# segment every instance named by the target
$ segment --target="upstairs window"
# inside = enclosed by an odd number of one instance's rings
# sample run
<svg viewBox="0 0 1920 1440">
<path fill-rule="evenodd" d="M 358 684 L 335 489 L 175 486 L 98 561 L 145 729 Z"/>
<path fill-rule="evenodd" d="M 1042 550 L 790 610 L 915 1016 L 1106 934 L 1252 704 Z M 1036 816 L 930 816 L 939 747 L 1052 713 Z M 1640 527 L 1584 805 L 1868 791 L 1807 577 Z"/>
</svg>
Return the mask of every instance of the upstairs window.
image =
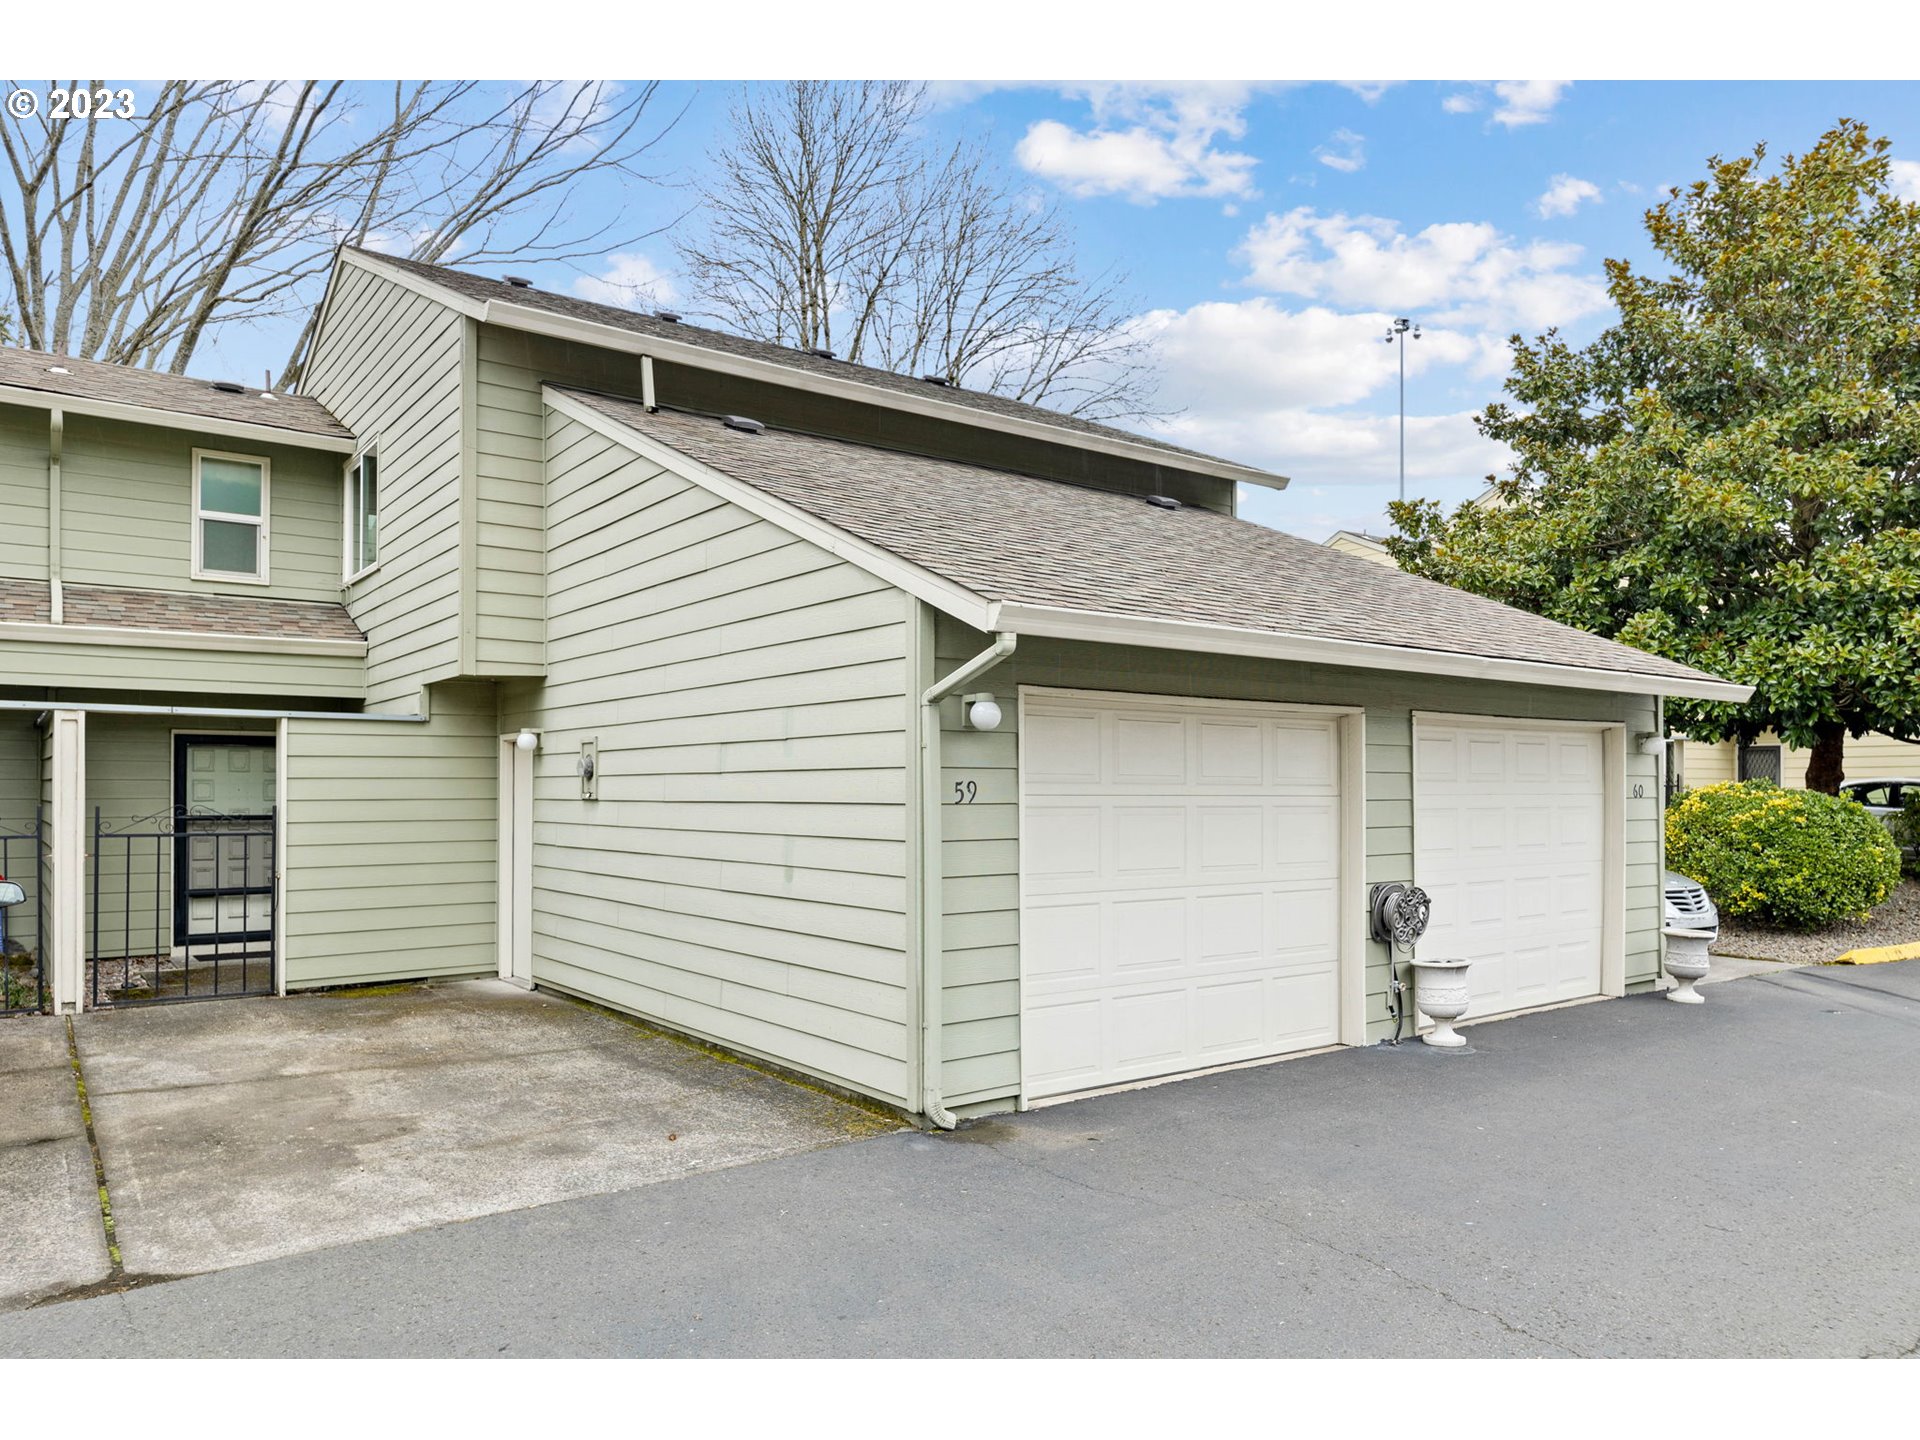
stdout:
<svg viewBox="0 0 1920 1440">
<path fill-rule="evenodd" d="M 377 459 L 374 451 L 368 450 L 357 457 L 348 468 L 346 479 L 346 577 L 349 581 L 374 568 L 378 562 L 378 520 L 379 504 Z"/>
<path fill-rule="evenodd" d="M 269 462 L 264 458 L 196 450 L 194 454 L 194 520 L 192 570 L 193 578 L 266 583 L 269 577 Z"/>
</svg>

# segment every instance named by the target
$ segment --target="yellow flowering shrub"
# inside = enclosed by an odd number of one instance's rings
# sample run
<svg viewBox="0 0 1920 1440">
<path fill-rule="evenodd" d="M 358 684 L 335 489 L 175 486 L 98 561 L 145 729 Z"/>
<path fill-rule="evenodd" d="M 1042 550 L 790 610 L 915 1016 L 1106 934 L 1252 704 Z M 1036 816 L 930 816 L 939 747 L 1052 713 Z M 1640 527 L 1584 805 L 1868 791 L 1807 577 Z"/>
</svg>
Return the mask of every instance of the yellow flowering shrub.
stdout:
<svg viewBox="0 0 1920 1440">
<path fill-rule="evenodd" d="M 1681 793 L 1666 810 L 1667 867 L 1697 881 L 1706 888 L 1723 914 L 1793 929 L 1814 930 L 1864 915 L 1888 898 L 1900 876 L 1900 850 L 1881 822 L 1854 801 L 1815 792 L 1784 789 L 1765 780 L 1715 785 Z"/>
</svg>

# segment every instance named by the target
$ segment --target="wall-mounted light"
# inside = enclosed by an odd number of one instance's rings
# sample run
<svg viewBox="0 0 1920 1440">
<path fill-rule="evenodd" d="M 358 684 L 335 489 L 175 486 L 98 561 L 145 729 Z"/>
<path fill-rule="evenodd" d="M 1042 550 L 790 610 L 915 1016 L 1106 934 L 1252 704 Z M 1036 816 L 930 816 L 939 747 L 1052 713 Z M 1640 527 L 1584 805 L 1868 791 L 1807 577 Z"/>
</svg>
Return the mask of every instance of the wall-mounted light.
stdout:
<svg viewBox="0 0 1920 1440">
<path fill-rule="evenodd" d="M 991 691 L 965 695 L 962 698 L 964 725 L 988 733 L 998 728 L 1004 715 Z"/>
<path fill-rule="evenodd" d="M 517 749 L 523 752 L 533 752 L 539 747 L 539 737 L 537 733 L 527 729 L 523 729 L 517 735 L 514 742 Z"/>
<path fill-rule="evenodd" d="M 598 767 L 597 762 L 597 738 L 581 741 L 580 753 L 576 765 L 581 787 L 581 798 L 587 800 L 597 800 Z"/>
<path fill-rule="evenodd" d="M 1636 737 L 1638 753 L 1650 756 L 1659 756 L 1665 752 L 1667 744 L 1666 738 L 1657 732 L 1637 732 Z"/>
</svg>

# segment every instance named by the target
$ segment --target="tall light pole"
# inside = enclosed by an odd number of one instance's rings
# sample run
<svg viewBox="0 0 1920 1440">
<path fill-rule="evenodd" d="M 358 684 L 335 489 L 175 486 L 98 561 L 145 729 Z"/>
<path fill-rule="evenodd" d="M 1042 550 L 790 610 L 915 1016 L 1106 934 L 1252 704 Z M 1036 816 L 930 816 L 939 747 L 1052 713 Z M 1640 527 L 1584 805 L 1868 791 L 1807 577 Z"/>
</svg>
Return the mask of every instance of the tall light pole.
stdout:
<svg viewBox="0 0 1920 1440">
<path fill-rule="evenodd" d="M 1406 341 L 1408 337 L 1417 341 L 1421 335 L 1420 326 L 1406 317 L 1397 317 L 1392 322 L 1385 337 L 1385 342 L 1391 344 L 1399 340 L 1399 396 L 1400 414 L 1399 437 L 1399 497 L 1402 502 L 1406 500 L 1406 416 L 1405 393 L 1406 365 Z"/>
</svg>

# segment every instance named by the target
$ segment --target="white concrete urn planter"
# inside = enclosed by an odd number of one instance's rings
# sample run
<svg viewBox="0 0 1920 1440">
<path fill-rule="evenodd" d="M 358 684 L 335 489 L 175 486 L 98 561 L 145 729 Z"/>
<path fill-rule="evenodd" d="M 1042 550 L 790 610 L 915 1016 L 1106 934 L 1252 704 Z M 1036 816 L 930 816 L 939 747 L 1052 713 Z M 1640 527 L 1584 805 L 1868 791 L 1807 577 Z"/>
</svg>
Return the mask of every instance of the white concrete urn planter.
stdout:
<svg viewBox="0 0 1920 1440">
<path fill-rule="evenodd" d="M 1466 1039 L 1453 1029 L 1453 1023 L 1467 1012 L 1471 998 L 1468 980 L 1469 960 L 1415 960 L 1409 962 L 1415 972 L 1415 1004 L 1419 1011 L 1434 1022 L 1434 1029 L 1423 1038 L 1426 1044 L 1442 1048 L 1457 1048 L 1466 1045 Z"/>
<path fill-rule="evenodd" d="M 1694 1004 L 1704 1003 L 1704 997 L 1695 990 L 1696 982 L 1708 973 L 1710 965 L 1709 947 L 1715 936 L 1715 931 L 1699 931 L 1669 928 L 1663 931 L 1666 940 L 1664 968 L 1676 983 L 1676 987 L 1667 993 L 1667 998 L 1675 1003 Z"/>
</svg>

